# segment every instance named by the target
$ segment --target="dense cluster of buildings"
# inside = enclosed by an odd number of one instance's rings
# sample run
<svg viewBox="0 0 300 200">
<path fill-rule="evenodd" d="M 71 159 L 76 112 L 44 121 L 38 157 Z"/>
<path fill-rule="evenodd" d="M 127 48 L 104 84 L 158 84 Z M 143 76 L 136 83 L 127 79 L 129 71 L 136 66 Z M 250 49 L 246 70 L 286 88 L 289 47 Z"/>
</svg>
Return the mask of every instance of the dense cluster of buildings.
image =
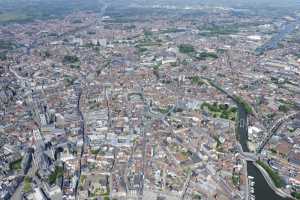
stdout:
<svg viewBox="0 0 300 200">
<path fill-rule="evenodd" d="M 17 42 L 20 46 L 9 53 L 6 59 L 0 61 L 4 68 L 0 80 L 0 144 L 0 199 L 30 199 L 34 200 L 49 199 L 174 199 L 246 199 L 248 191 L 247 165 L 239 151 L 239 142 L 236 135 L 237 109 L 236 103 L 212 84 L 220 85 L 228 93 L 239 96 L 248 103 L 254 111 L 249 115 L 248 144 L 250 151 L 255 152 L 270 133 L 269 129 L 274 123 L 297 110 L 300 104 L 299 86 L 300 62 L 298 33 L 294 32 L 280 42 L 280 47 L 258 55 L 254 51 L 269 40 L 274 31 L 295 18 L 273 18 L 256 16 L 238 17 L 229 9 L 214 8 L 200 15 L 193 9 L 190 16 L 180 9 L 176 15 L 173 9 L 164 8 L 168 14 L 152 16 L 144 7 L 146 14 L 137 13 L 130 15 L 126 11 L 118 10 L 123 18 L 119 18 L 112 8 L 107 8 L 105 14 L 87 13 L 71 14 L 62 19 L 55 19 L 24 24 L 9 24 L 0 28 L 0 34 L 4 39 Z M 300 184 L 300 119 L 298 115 L 283 123 L 262 149 L 261 158 L 285 180 L 286 192 L 298 192 Z"/>
</svg>

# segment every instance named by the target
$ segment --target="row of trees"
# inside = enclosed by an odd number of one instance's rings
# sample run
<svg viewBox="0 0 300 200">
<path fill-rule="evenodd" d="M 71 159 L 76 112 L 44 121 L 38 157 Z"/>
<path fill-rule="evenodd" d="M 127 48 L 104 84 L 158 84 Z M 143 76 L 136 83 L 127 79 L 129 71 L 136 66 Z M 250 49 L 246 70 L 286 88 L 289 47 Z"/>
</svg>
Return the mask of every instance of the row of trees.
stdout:
<svg viewBox="0 0 300 200">
<path fill-rule="evenodd" d="M 284 182 L 280 176 L 279 176 L 278 172 L 275 172 L 275 171 L 270 168 L 272 167 L 270 167 L 262 161 L 260 160 L 258 160 L 257 163 L 266 170 L 269 175 L 277 188 L 280 188 L 284 186 Z"/>
</svg>

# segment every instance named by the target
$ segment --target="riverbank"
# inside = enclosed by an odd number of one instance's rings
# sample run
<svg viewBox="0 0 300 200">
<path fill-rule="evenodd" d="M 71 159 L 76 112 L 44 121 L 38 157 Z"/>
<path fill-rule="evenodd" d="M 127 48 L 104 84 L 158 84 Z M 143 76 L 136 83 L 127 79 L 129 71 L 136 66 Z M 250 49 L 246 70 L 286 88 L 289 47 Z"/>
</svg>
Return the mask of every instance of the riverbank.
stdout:
<svg viewBox="0 0 300 200">
<path fill-rule="evenodd" d="M 247 162 L 247 169 L 246 180 L 248 177 L 248 175 L 254 177 L 255 185 L 254 193 L 256 200 L 285 200 L 294 199 L 289 196 L 278 191 L 273 182 L 269 182 L 270 177 L 268 175 L 265 171 L 261 171 L 261 168 L 258 168 L 256 163 L 251 162 Z M 211 86 L 212 86 L 218 90 L 223 93 L 235 102 L 238 108 L 238 113 L 236 123 L 236 134 L 240 144 L 242 147 L 243 152 L 250 152 L 247 144 L 248 140 L 248 114 L 249 114 L 243 104 L 239 100 L 235 99 L 235 96 L 230 94 L 218 85 L 206 79 L 205 78 L 203 82 Z M 246 193 L 246 198 L 249 197 L 249 188 L 247 188 Z M 268 183 L 273 183 L 274 187 L 270 184 Z"/>
<path fill-rule="evenodd" d="M 265 179 L 269 186 L 276 194 L 285 199 L 293 199 L 293 197 L 291 195 L 287 194 L 281 189 L 276 187 L 276 186 L 266 170 L 261 166 L 258 164 L 254 162 L 253 165 L 258 169 Z"/>
</svg>

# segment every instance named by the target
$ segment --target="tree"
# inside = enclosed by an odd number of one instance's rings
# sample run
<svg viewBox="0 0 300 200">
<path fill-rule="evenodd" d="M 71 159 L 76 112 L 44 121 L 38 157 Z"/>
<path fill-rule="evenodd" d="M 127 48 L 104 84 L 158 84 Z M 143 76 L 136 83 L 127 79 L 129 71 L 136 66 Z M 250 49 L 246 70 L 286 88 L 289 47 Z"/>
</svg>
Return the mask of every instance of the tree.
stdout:
<svg viewBox="0 0 300 200">
<path fill-rule="evenodd" d="M 279 109 L 279 111 L 286 113 L 289 111 L 289 107 L 287 105 L 281 104 L 283 105 L 280 105 L 278 109 Z"/>
<path fill-rule="evenodd" d="M 300 199 L 300 193 L 298 192 L 292 192 L 291 195 L 297 199 Z"/>
<path fill-rule="evenodd" d="M 67 64 L 79 62 L 79 58 L 77 56 L 67 55 L 65 57 L 64 55 L 63 62 L 63 63 Z"/>
<path fill-rule="evenodd" d="M 189 44 L 181 44 L 177 47 L 179 48 L 179 52 L 182 53 L 188 54 L 191 53 L 195 52 L 195 50 L 193 46 Z"/>
</svg>

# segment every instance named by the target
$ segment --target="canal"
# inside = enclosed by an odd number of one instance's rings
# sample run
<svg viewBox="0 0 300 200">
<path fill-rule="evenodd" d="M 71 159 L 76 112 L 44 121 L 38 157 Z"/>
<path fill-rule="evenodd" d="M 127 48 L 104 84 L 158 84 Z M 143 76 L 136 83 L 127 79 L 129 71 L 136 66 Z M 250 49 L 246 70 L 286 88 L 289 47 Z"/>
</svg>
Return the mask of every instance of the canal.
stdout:
<svg viewBox="0 0 300 200">
<path fill-rule="evenodd" d="M 257 55 L 261 55 L 262 54 L 266 51 L 271 50 L 278 48 L 278 46 L 279 42 L 283 40 L 285 37 L 287 35 L 291 33 L 295 30 L 297 25 L 298 25 L 300 20 L 298 18 L 297 21 L 284 25 L 279 32 L 275 34 L 272 38 L 260 47 L 258 47 L 255 51 Z"/>
<path fill-rule="evenodd" d="M 258 200 L 288 200 L 288 199 L 280 197 L 271 189 L 261 173 L 258 169 L 257 166 L 256 168 L 252 162 L 247 162 L 248 174 L 248 176 L 250 176 L 254 177 L 254 183 L 255 181 L 254 189 L 255 199 Z"/>
<path fill-rule="evenodd" d="M 249 152 L 248 145 L 247 146 L 248 138 L 248 114 L 244 106 L 236 97 L 230 94 L 219 85 L 217 84 L 213 81 L 209 79 L 201 77 L 205 80 L 211 85 L 221 92 L 234 101 L 238 108 L 237 120 L 236 125 L 236 134 L 244 152 Z M 248 176 L 252 176 L 255 183 L 254 187 L 254 191 L 255 199 L 258 200 L 288 200 L 290 199 L 283 198 L 275 193 L 270 187 L 264 177 L 261 173 L 254 165 L 252 162 L 247 162 L 247 164 Z"/>
<path fill-rule="evenodd" d="M 254 199 L 259 200 L 288 200 L 277 195 L 269 186 L 267 182 L 261 173 L 254 165 L 252 162 L 247 162 L 248 176 L 250 176 L 254 177 L 254 183 L 255 181 L 254 190 L 254 194 L 256 198 Z M 233 99 L 236 103 L 238 107 L 238 123 L 236 128 L 239 140 L 244 152 L 249 152 L 248 145 L 247 147 L 248 135 L 247 114 L 246 110 L 244 108 L 241 104 L 237 102 Z"/>
</svg>

